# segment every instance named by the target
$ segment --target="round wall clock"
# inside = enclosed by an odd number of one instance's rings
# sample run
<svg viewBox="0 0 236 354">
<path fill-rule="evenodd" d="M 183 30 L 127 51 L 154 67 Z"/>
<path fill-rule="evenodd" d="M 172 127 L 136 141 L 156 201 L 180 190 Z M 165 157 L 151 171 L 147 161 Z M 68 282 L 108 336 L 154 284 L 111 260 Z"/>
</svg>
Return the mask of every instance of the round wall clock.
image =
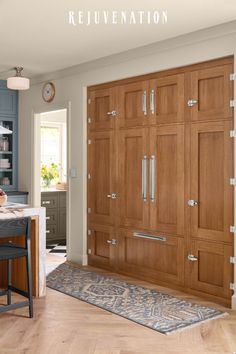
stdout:
<svg viewBox="0 0 236 354">
<path fill-rule="evenodd" d="M 50 102 L 54 99 L 55 93 L 55 85 L 51 82 L 47 82 L 49 83 L 45 83 L 45 85 L 43 87 L 42 92 L 42 96 L 45 102 Z"/>
</svg>

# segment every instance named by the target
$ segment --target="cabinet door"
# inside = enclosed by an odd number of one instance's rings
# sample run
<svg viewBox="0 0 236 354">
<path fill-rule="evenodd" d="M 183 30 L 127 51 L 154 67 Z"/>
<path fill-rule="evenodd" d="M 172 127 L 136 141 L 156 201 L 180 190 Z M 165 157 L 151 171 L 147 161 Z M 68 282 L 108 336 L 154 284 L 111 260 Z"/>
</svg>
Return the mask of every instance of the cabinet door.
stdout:
<svg viewBox="0 0 236 354">
<path fill-rule="evenodd" d="M 16 118 L 17 108 L 17 91 L 5 89 L 0 89 L 0 116 L 4 117 L 4 118 L 8 117 L 12 117 Z"/>
<path fill-rule="evenodd" d="M 232 242 L 232 235 L 230 232 L 230 227 L 233 223 L 233 187 L 229 185 L 230 179 L 233 175 L 233 161 L 232 140 L 228 134 L 233 124 L 227 121 L 223 122 L 216 122 L 193 124 L 191 128 L 191 193 L 190 200 L 196 201 L 195 205 L 189 206 L 191 215 L 191 236 L 210 240 L 219 241 Z"/>
<path fill-rule="evenodd" d="M 116 116 L 117 112 L 116 103 L 116 88 L 111 88 L 107 89 L 103 89 L 92 91 L 90 91 L 88 95 L 90 100 L 90 104 L 88 104 L 88 117 L 89 129 L 94 130 L 106 130 L 113 129 L 115 125 Z"/>
<path fill-rule="evenodd" d="M 230 256 L 232 256 L 233 252 L 232 246 L 228 245 L 214 243 L 201 241 L 196 240 L 192 242 L 191 249 L 191 253 L 194 257 L 192 261 L 188 261 L 190 287 L 193 289 L 217 296 L 226 298 L 231 296 L 230 283 L 233 279 L 233 265 L 229 261 Z"/>
<path fill-rule="evenodd" d="M 205 121 L 214 120 L 225 119 L 229 118 L 233 116 L 233 110 L 230 106 L 230 102 L 233 98 L 233 85 L 231 80 L 230 82 L 230 74 L 233 70 L 232 65 L 225 65 L 212 68 L 195 71 L 191 73 L 191 92 L 187 100 L 192 99 L 198 102 L 189 108 L 191 112 L 191 121 Z"/>
<path fill-rule="evenodd" d="M 148 120 L 148 81 L 140 81 L 142 82 L 133 83 L 129 84 L 119 87 L 119 126 L 127 128 L 139 126 L 144 125 L 149 123 Z"/>
<path fill-rule="evenodd" d="M 164 124 L 170 123 L 183 122 L 184 118 L 184 74 L 180 74 L 178 75 L 174 75 L 152 80 L 150 82 L 150 93 L 149 97 L 150 103 L 150 122 L 153 124 Z"/>
<path fill-rule="evenodd" d="M 97 225 L 93 224 L 89 226 L 88 245 L 88 259 L 89 265 L 106 268 L 112 268 L 114 264 L 116 249 L 116 241 L 113 227 L 105 225 Z"/>
<path fill-rule="evenodd" d="M 147 233 L 140 231 L 122 230 L 121 228 L 118 235 L 118 268 L 122 271 L 128 274 L 144 278 L 151 281 L 157 281 L 170 282 L 173 284 L 184 284 L 184 239 L 181 237 L 164 236 L 158 233 Z"/>
<path fill-rule="evenodd" d="M 148 149 L 148 129 L 139 128 L 141 129 L 133 129 L 120 131 L 118 151 L 119 151 L 119 193 L 118 197 L 119 201 L 120 223 L 122 225 L 138 227 L 149 227 L 149 217 L 148 212 L 149 208 L 148 189 L 149 182 L 148 179 L 148 161 L 147 157 Z"/>
<path fill-rule="evenodd" d="M 115 147 L 114 134 L 111 130 L 107 132 L 102 132 L 90 133 L 89 137 L 90 143 L 88 146 L 88 188 L 88 216 L 90 221 L 97 223 L 113 224 L 114 222 L 116 199 L 112 199 L 111 196 L 113 193 L 117 193 L 115 189 Z"/>
<path fill-rule="evenodd" d="M 150 128 L 150 201 L 150 213 L 151 229 L 176 234 L 183 235 L 184 221 L 184 128 L 181 124 L 174 126 L 170 126 L 154 128 Z"/>
</svg>

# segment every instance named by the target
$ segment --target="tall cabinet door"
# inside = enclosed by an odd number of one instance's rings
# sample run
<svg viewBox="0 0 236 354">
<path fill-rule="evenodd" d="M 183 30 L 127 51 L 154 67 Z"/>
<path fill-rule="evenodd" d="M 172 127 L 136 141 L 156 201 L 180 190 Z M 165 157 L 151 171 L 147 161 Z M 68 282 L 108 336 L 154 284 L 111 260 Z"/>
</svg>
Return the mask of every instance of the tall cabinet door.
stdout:
<svg viewBox="0 0 236 354">
<path fill-rule="evenodd" d="M 103 89 L 91 91 L 89 94 L 89 100 L 90 104 L 88 106 L 88 118 L 89 128 L 92 130 L 106 130 L 113 129 L 115 125 L 115 122 L 117 114 L 116 93 L 116 88 L 109 88 L 107 89 Z"/>
<path fill-rule="evenodd" d="M 149 208 L 148 195 L 148 187 L 149 183 L 148 178 L 148 128 L 140 128 L 138 129 L 123 130 L 119 132 L 119 148 L 118 146 L 119 154 L 119 202 L 120 224 L 124 226 L 132 226 L 136 228 L 144 228 L 149 226 L 149 217 L 148 212 Z"/>
<path fill-rule="evenodd" d="M 184 125 L 173 125 L 171 126 L 166 126 L 150 128 L 150 209 L 151 229 L 181 235 L 183 235 L 184 221 Z"/>
<path fill-rule="evenodd" d="M 150 122 L 153 124 L 166 124 L 180 122 L 184 122 L 184 74 L 180 74 L 176 75 L 167 76 L 162 78 L 156 79 L 150 81 L 150 92 L 149 96 L 150 108 Z"/>
<path fill-rule="evenodd" d="M 216 122 L 192 124 L 191 133 L 191 194 L 189 204 L 191 215 L 191 236 L 195 238 L 202 238 L 206 240 L 232 242 L 232 235 L 230 232 L 230 227 L 233 223 L 233 188 L 229 182 L 233 175 L 233 159 L 232 140 L 229 135 L 233 123 L 226 121 Z"/>
<path fill-rule="evenodd" d="M 116 202 L 115 177 L 115 149 L 114 132 L 109 131 L 107 132 L 102 132 L 90 133 L 89 137 L 88 154 L 89 157 L 88 162 L 88 217 L 89 222 L 101 224 L 114 224 Z"/>
<path fill-rule="evenodd" d="M 191 73 L 191 88 L 188 100 L 188 105 L 190 104 L 191 114 L 191 121 L 206 121 L 220 119 L 225 119 L 233 117 L 233 110 L 230 106 L 230 102 L 233 98 L 233 83 L 230 79 L 230 73 L 232 73 L 233 68 L 231 64 L 195 71 Z M 189 100 L 193 100 L 191 107 Z"/>
<path fill-rule="evenodd" d="M 119 87 L 119 126 L 127 128 L 140 126 L 144 125 L 148 123 L 148 80 L 139 82 L 128 84 Z"/>
</svg>

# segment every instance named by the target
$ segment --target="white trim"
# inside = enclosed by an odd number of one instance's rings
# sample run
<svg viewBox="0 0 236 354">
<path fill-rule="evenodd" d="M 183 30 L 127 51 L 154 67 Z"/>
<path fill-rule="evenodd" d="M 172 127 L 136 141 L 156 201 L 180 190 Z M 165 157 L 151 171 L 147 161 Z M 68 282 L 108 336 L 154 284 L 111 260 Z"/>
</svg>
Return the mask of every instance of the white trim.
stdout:
<svg viewBox="0 0 236 354">
<path fill-rule="evenodd" d="M 33 109 L 31 113 L 32 117 L 33 125 L 32 123 L 31 146 L 33 147 L 32 151 L 30 165 L 31 163 L 31 171 L 33 171 L 31 178 L 32 187 L 33 191 L 31 198 L 31 204 L 40 206 L 41 197 L 40 195 L 40 191 L 38 187 L 40 182 L 40 165 L 35 166 L 37 161 L 39 161 L 38 156 L 39 153 L 38 148 L 40 140 L 40 119 L 37 120 L 37 116 L 43 113 L 65 109 L 67 118 L 66 117 L 67 131 L 67 190 L 66 213 L 67 217 L 66 222 L 67 225 L 66 230 L 67 256 L 67 259 L 70 259 L 71 230 L 71 193 L 70 180 L 68 172 L 71 168 L 71 148 L 70 144 L 71 138 L 71 103 L 69 100 L 68 102 L 50 105 L 51 110 L 45 109 L 44 105 Z"/>
</svg>

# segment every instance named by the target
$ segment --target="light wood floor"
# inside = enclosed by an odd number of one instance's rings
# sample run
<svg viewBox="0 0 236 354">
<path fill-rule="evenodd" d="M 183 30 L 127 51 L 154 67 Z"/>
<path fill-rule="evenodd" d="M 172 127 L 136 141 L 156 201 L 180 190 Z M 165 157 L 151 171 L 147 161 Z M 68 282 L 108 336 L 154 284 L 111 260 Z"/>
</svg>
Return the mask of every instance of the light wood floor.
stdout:
<svg viewBox="0 0 236 354">
<path fill-rule="evenodd" d="M 27 318 L 27 309 L 20 309 L 12 313 L 0 314 L 0 354 L 16 353 L 21 354 L 26 353 L 55 354 L 157 354 L 168 354 L 173 353 L 190 354 L 217 354 L 232 353 L 236 351 L 236 311 L 225 309 L 230 314 L 224 318 L 208 322 L 172 335 L 163 335 L 91 305 L 52 290 L 48 288 L 46 298 L 36 299 L 34 303 L 35 317 L 31 320 Z M 115 275 L 115 277 L 152 288 L 163 289 L 154 285 L 121 276 Z M 214 305 L 211 303 L 199 300 L 195 297 L 181 294 L 185 298 L 207 305 Z M 58 262 L 62 261 L 61 257 L 48 257 L 49 261 Z M 167 290 L 170 294 L 179 295 L 177 291 Z M 213 304 L 219 309 L 223 307 Z"/>
</svg>

